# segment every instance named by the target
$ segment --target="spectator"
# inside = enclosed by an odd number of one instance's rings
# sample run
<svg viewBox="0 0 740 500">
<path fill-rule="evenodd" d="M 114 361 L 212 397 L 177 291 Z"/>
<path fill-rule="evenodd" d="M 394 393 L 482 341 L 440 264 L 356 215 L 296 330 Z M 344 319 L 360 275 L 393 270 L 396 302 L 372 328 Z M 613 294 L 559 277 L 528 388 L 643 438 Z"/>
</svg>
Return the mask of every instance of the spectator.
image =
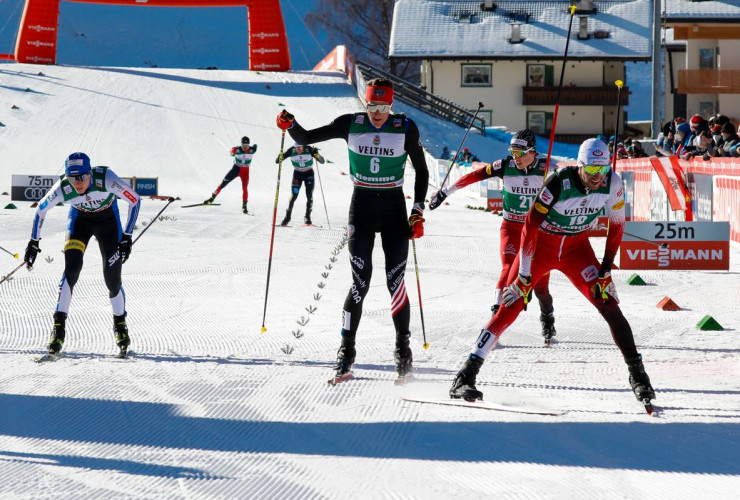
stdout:
<svg viewBox="0 0 740 500">
<path fill-rule="evenodd" d="M 648 156 L 643 149 L 641 143 L 635 140 L 632 140 L 629 145 L 626 146 L 627 153 L 629 158 L 643 158 Z"/>
<path fill-rule="evenodd" d="M 721 130 L 722 142 L 718 145 L 716 150 L 717 156 L 729 157 L 731 156 L 738 157 L 738 145 L 740 145 L 740 138 L 736 132 L 736 127 L 730 122 L 728 122 L 723 125 Z"/>
<path fill-rule="evenodd" d="M 682 157 L 695 149 L 695 147 L 692 142 L 692 136 L 689 124 L 685 122 L 677 124 L 674 137 L 673 150 L 673 154 Z"/>
<path fill-rule="evenodd" d="M 444 146 L 442 150 L 442 152 L 440 156 L 440 159 L 445 160 L 449 160 L 451 157 L 451 153 L 448 147 L 446 146 Z"/>
<path fill-rule="evenodd" d="M 687 154 L 687 159 L 690 158 L 699 156 L 708 161 L 714 149 L 714 144 L 710 132 L 706 131 L 701 131 L 694 139 L 695 149 Z"/>
<path fill-rule="evenodd" d="M 469 148 L 465 147 L 462 154 L 458 159 L 459 164 L 467 166 L 471 166 L 473 162 L 479 161 L 477 157 L 470 152 Z"/>
<path fill-rule="evenodd" d="M 669 121 L 664 124 L 662 131 L 658 136 L 655 144 L 657 156 L 672 156 L 673 152 L 673 148 L 674 134 L 675 130 L 673 121 Z"/>
</svg>

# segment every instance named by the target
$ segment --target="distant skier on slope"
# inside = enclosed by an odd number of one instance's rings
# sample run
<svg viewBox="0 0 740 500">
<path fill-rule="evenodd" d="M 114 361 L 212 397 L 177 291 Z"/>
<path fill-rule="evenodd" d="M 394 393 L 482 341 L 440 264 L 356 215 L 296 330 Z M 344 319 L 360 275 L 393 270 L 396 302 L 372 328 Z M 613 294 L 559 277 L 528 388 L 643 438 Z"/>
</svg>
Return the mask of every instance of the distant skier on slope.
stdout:
<svg viewBox="0 0 740 500">
<path fill-rule="evenodd" d="M 132 249 L 132 236 L 140 207 L 140 197 L 110 169 L 102 166 L 91 168 L 90 159 L 85 153 L 78 152 L 70 154 L 65 163 L 65 176 L 55 183 L 39 203 L 34 217 L 31 238 L 26 249 L 24 260 L 30 269 L 33 265 L 40 250 L 41 229 L 47 212 L 62 201 L 70 204 L 68 216 L 66 241 L 64 246 L 65 268 L 59 288 L 59 295 L 54 318 L 54 326 L 48 346 L 48 353 L 53 356 L 61 351 L 65 337 L 65 325 L 74 287 L 82 270 L 84 253 L 91 237 L 95 235 L 103 260 L 103 275 L 108 290 L 113 313 L 115 340 L 124 357 L 130 341 L 126 320 L 125 295 L 121 282 L 122 265 L 130 256 Z M 117 203 L 117 197 L 129 203 L 127 225 L 122 230 Z"/>
<path fill-rule="evenodd" d="M 313 200 L 313 192 L 315 180 L 313 166 L 315 158 L 321 165 L 325 161 L 316 148 L 296 143 L 284 153 L 284 157 L 289 159 L 294 169 L 291 188 L 292 194 L 286 214 L 280 226 L 287 226 L 290 221 L 294 204 L 298 197 L 302 183 L 305 183 L 305 190 L 307 201 L 304 219 L 305 224 L 312 224 L 311 215 Z M 278 156 L 276 163 L 281 159 Z"/>
<path fill-rule="evenodd" d="M 221 183 L 208 199 L 203 202 L 204 205 L 210 205 L 225 187 L 238 176 L 241 180 L 243 193 L 242 198 L 242 212 L 248 214 L 247 204 L 248 200 L 249 168 L 252 162 L 253 157 L 257 150 L 257 144 L 251 145 L 249 137 L 244 136 L 241 141 L 241 145 L 230 148 L 230 154 L 234 159 L 234 163 L 232 167 L 226 175 Z"/>
<path fill-rule="evenodd" d="M 449 392 L 451 397 L 472 401 L 482 398 L 482 393 L 475 388 L 477 372 L 500 336 L 514 321 L 530 300 L 532 287 L 549 271 L 555 269 L 561 271 L 596 308 L 608 323 L 613 338 L 628 366 L 630 384 L 637 399 L 648 403 L 656 396 L 636 347 L 632 331 L 618 304 L 616 288 L 612 281 L 610 271 L 624 232 L 625 217 L 622 179 L 617 173 L 611 172 L 608 147 L 599 139 L 588 139 L 581 145 L 578 155 L 578 166 L 568 167 L 549 174 L 526 218 L 520 252 L 509 276 L 510 285 L 503 291 L 501 308 L 481 332 L 471 353 L 456 377 Z M 587 230 L 603 208 L 610 220 L 603 260 L 599 263 L 589 242 Z"/>
<path fill-rule="evenodd" d="M 429 175 L 416 124 L 404 115 L 391 113 L 393 101 L 393 83 L 384 79 L 372 79 L 366 85 L 366 111 L 342 115 L 328 125 L 307 131 L 294 120 L 294 116 L 284 110 L 277 117 L 277 127 L 289 131 L 292 138 L 301 144 L 312 144 L 338 138 L 348 141 L 350 172 L 354 187 L 350 208 L 347 234 L 353 282 L 345 301 L 343 311 L 342 339 L 336 361 L 334 383 L 351 378 L 350 371 L 355 360 L 355 339 L 362 312 L 363 301 L 369 289 L 372 270 L 372 254 L 376 232 L 380 233 L 386 260 L 387 287 L 391 295 L 391 312 L 396 332 L 395 362 L 398 375 L 402 379 L 412 371 L 412 353 L 409 342 L 410 309 L 404 279 L 410 239 L 423 237 L 423 210 Z M 408 156 L 416 172 L 414 188 L 414 204 L 407 222 L 405 200 L 403 190 L 404 168 Z"/>
<path fill-rule="evenodd" d="M 467 185 L 494 177 L 503 179 L 503 220 L 500 230 L 500 254 L 502 267 L 496 287 L 492 312 L 494 316 L 499 309 L 503 290 L 508 283 L 507 279 L 512 265 L 519 251 L 522 231 L 527 214 L 538 192 L 543 185 L 547 159 L 538 157 L 535 134 L 528 128 L 514 134 L 511 139 L 509 149 L 510 155 L 465 175 L 452 185 L 433 194 L 429 206 L 432 211 L 440 206 L 447 197 Z M 555 335 L 553 301 L 549 291 L 549 273 L 546 273 L 533 289 L 540 303 L 542 334 L 548 342 Z"/>
</svg>

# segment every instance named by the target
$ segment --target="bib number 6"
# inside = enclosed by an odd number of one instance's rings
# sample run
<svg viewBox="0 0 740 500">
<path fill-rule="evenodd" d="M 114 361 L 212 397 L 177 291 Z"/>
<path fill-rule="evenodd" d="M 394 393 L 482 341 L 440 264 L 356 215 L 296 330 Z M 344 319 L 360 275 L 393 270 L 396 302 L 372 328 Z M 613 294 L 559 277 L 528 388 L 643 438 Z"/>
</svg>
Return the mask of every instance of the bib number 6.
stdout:
<svg viewBox="0 0 740 500">
<path fill-rule="evenodd" d="M 380 173 L 379 172 L 380 168 L 380 159 L 377 157 L 373 157 L 370 161 L 370 172 L 374 174 Z"/>
</svg>

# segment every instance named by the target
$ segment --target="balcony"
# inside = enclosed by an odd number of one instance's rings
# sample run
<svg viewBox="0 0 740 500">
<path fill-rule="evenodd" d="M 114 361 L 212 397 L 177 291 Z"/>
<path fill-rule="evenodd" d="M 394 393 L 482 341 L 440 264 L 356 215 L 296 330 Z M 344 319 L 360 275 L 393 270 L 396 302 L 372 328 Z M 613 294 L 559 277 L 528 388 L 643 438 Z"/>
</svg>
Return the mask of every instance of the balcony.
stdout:
<svg viewBox="0 0 740 500">
<path fill-rule="evenodd" d="M 616 86 L 595 87 L 565 86 L 562 89 L 560 103 L 562 105 L 601 106 L 616 106 L 617 102 L 617 90 Z M 523 87 L 523 105 L 555 105 L 557 98 L 558 87 Z M 621 93 L 621 102 L 622 106 L 629 104 L 629 87 L 623 86 Z"/>
<path fill-rule="evenodd" d="M 677 90 L 679 94 L 736 94 L 740 93 L 740 70 L 678 70 L 678 86 Z"/>
</svg>

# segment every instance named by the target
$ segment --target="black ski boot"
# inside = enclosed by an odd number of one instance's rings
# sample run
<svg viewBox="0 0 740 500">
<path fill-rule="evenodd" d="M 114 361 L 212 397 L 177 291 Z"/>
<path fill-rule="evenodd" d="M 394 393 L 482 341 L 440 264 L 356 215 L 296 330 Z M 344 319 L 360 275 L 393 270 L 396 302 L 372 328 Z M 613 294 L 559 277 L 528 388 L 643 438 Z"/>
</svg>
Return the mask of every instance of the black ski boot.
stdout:
<svg viewBox="0 0 740 500">
<path fill-rule="evenodd" d="M 546 346 L 549 346 L 553 337 L 556 335 L 556 330 L 554 326 L 554 310 L 548 313 L 541 312 L 540 319 L 542 327 L 542 336 L 544 337 Z"/>
<path fill-rule="evenodd" d="M 335 385 L 338 383 L 352 378 L 351 369 L 354 363 L 356 354 L 355 343 L 355 336 L 351 335 L 349 331 L 342 329 L 342 342 L 337 353 L 337 359 L 334 366 L 335 374 L 333 378 L 329 380 L 330 384 Z"/>
<path fill-rule="evenodd" d="M 643 403 L 645 399 L 651 400 L 656 398 L 655 392 L 652 386 L 643 364 L 641 355 L 639 355 L 635 358 L 625 359 L 630 374 L 629 381 L 636 398 Z"/>
<path fill-rule="evenodd" d="M 130 339 L 124 313 L 124 315 L 118 316 L 114 316 L 114 330 L 116 343 L 120 350 L 119 357 L 126 357 L 128 347 L 130 344 Z"/>
<path fill-rule="evenodd" d="M 59 354 L 62 348 L 66 333 L 65 329 L 67 316 L 67 313 L 59 312 L 55 312 L 53 317 L 54 319 L 54 326 L 48 346 L 48 354 L 53 355 Z"/>
<path fill-rule="evenodd" d="M 248 214 L 247 203 L 248 202 L 243 202 L 242 207 L 242 211 L 244 214 Z"/>
<path fill-rule="evenodd" d="M 205 200 L 204 199 L 203 205 L 208 205 L 212 204 L 215 199 L 215 195 L 212 195 L 211 197 Z"/>
<path fill-rule="evenodd" d="M 312 222 L 311 218 L 310 213 L 307 213 L 304 218 L 304 223 L 307 225 L 313 225 Z"/>
<path fill-rule="evenodd" d="M 412 373 L 413 369 L 413 357 L 409 341 L 411 333 L 407 332 L 403 334 L 399 333 L 396 334 L 396 344 L 394 352 L 394 358 L 399 380 L 404 379 Z"/>
<path fill-rule="evenodd" d="M 280 225 L 283 226 L 287 226 L 289 223 L 291 219 L 291 213 L 288 211 L 286 211 L 286 214 Z"/>
<path fill-rule="evenodd" d="M 483 363 L 484 359 L 471 353 L 456 377 L 449 392 L 451 398 L 456 399 L 463 399 L 469 402 L 473 402 L 478 399 L 483 400 L 483 393 L 479 391 L 475 388 L 476 377 Z"/>
</svg>

